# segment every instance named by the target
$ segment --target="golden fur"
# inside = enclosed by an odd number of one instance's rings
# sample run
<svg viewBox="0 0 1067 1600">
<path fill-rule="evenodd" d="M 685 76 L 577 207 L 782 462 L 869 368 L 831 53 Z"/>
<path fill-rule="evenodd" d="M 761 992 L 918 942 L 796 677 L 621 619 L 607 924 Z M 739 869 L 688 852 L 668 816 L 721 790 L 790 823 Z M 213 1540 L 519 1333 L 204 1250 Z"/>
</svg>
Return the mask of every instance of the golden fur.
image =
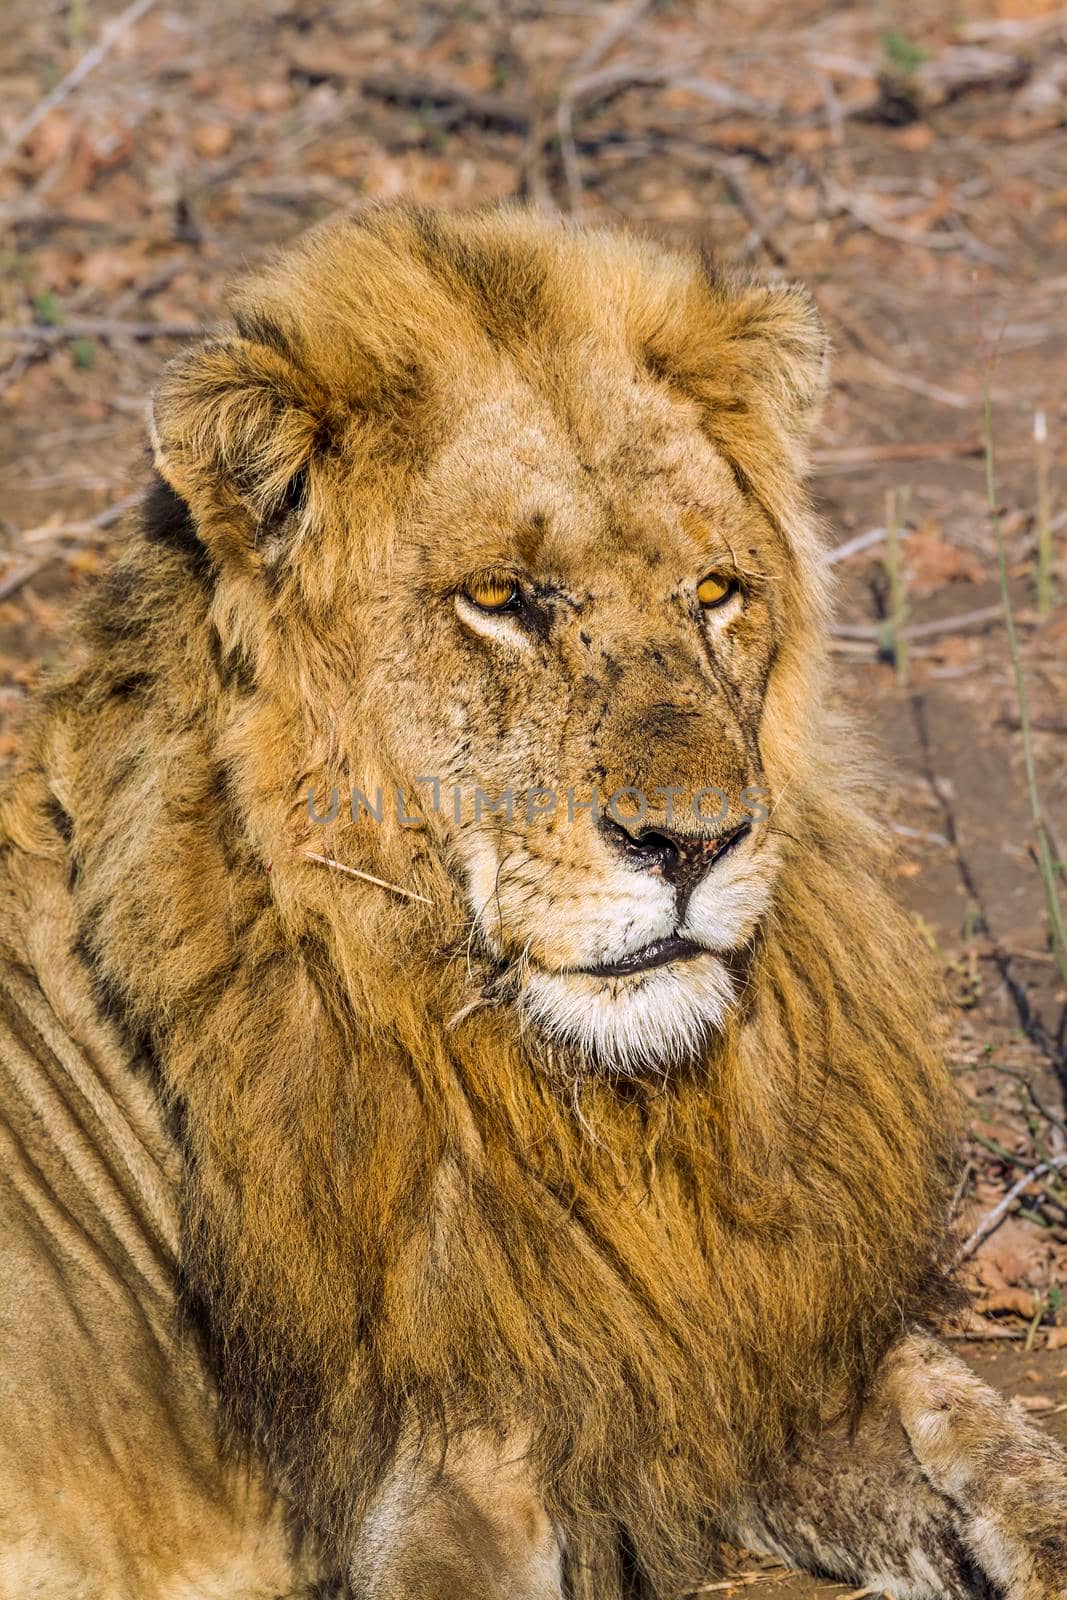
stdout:
<svg viewBox="0 0 1067 1600">
<path fill-rule="evenodd" d="M 122 560 L 93 593 L 73 663 L 44 692 L 3 816 L 9 848 L 69 864 L 80 949 L 100 998 L 149 1057 L 182 1161 L 182 1302 L 206 1339 L 225 1412 L 341 1561 L 397 1452 L 465 1435 L 525 1438 L 536 1488 L 561 1536 L 573 1596 L 665 1595 L 699 1578 L 738 1498 L 793 1444 L 857 1404 L 893 1338 L 941 1304 L 940 1240 L 954 1116 L 920 943 L 883 888 L 850 736 L 828 712 L 822 678 L 826 600 L 819 536 L 801 485 L 805 439 L 824 385 L 825 340 L 802 291 L 721 277 L 694 256 L 513 211 L 459 219 L 386 209 L 319 232 L 238 291 L 232 328 L 179 359 L 164 378 L 155 407 L 156 490 Z M 569 977 L 609 854 L 587 815 L 545 831 L 427 813 L 423 827 L 309 819 L 306 794 L 414 787 L 427 773 L 470 785 L 765 785 L 774 808 L 739 856 L 736 937 L 680 975 L 671 1007 L 723 1005 L 665 1060 L 621 1048 L 615 1062 L 523 1010 L 524 983 L 548 971 L 580 1010 L 593 980 Z M 546 575 L 542 633 L 478 638 L 456 620 L 455 596 L 470 571 L 519 561 L 531 543 Z M 739 573 L 749 599 L 702 655 L 678 587 L 713 563 Z M 411 901 L 308 859 L 309 849 L 425 897 Z M 498 905 L 471 889 L 488 850 Z"/>
</svg>

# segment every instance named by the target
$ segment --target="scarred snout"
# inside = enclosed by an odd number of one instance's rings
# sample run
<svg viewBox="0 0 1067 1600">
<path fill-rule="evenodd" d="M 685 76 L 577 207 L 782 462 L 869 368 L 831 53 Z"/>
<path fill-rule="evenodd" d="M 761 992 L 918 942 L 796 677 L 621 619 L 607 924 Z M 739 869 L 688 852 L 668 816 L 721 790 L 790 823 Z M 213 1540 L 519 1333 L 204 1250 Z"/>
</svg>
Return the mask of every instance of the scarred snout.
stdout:
<svg viewBox="0 0 1067 1600">
<path fill-rule="evenodd" d="M 691 833 L 665 827 L 628 827 L 625 823 L 602 814 L 598 824 L 601 834 L 612 849 L 634 870 L 658 876 L 674 891 L 678 921 L 683 921 L 692 894 L 714 865 L 728 854 L 750 831 L 752 824 L 750 818 L 713 835 Z"/>
</svg>

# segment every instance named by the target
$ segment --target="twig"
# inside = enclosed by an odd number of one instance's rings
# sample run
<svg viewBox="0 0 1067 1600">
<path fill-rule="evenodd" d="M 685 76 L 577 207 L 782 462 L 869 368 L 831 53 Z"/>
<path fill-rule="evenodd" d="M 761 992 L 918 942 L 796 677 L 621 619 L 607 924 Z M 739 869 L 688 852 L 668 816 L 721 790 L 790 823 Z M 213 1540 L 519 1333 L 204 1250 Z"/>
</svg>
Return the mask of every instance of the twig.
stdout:
<svg viewBox="0 0 1067 1600">
<path fill-rule="evenodd" d="M 869 208 L 857 197 L 846 196 L 839 190 L 828 195 L 832 203 L 836 202 L 846 213 L 867 230 L 892 241 L 916 246 L 932 250 L 953 250 L 961 247 L 962 237 L 958 232 L 935 233 L 910 230 L 885 219 Z"/>
<path fill-rule="evenodd" d="M 1052 1170 L 1067 1167 L 1067 1155 L 1049 1158 L 1024 1174 L 990 1210 L 956 1254 L 953 1265 L 957 1266 L 974 1253 L 978 1246 L 1001 1222 L 1014 1202 L 1028 1186 Z"/>
<path fill-rule="evenodd" d="M 845 139 L 844 118 L 841 103 L 830 75 L 825 72 L 818 72 L 816 78 L 823 101 L 828 126 L 833 144 L 837 146 L 844 145 Z"/>
<path fill-rule="evenodd" d="M 156 0 L 132 0 L 131 4 L 111 22 L 104 26 L 98 41 L 16 127 L 7 144 L 0 153 L 0 173 L 15 158 L 25 140 L 39 125 L 49 113 L 72 93 L 102 61 L 122 36 L 140 20 L 154 4 Z"/>
<path fill-rule="evenodd" d="M 1067 720 L 1051 717 L 1034 716 L 1030 718 L 1030 727 L 1032 731 L 1058 734 L 1062 735 L 1067 734 Z M 998 724 L 1016 731 L 1021 728 L 1021 720 L 1018 714 L 1004 714 L 995 718 Z"/>
<path fill-rule="evenodd" d="M 64 553 L 64 545 L 71 540 L 103 529 L 115 523 L 143 497 L 139 494 L 128 497 L 106 508 L 93 518 L 79 522 L 56 526 L 43 525 L 26 531 L 18 536 L 18 542 L 24 546 L 53 541 L 56 546 L 14 563 L 0 582 L 0 601 L 7 600 L 55 559 Z"/>
<path fill-rule="evenodd" d="M 954 1191 L 948 1214 L 949 1220 L 954 1222 L 958 1214 L 964 1194 L 975 1170 L 973 1161 L 969 1156 L 965 1163 L 963 1171 Z"/>
<path fill-rule="evenodd" d="M 157 338 L 187 338 L 201 334 L 204 330 L 201 325 L 193 323 L 139 322 L 102 318 L 74 318 L 56 326 L 40 324 L 0 326 L 0 341 L 25 342 L 48 344 L 83 337 L 109 339 L 151 340 Z"/>
<path fill-rule="evenodd" d="M 433 904 L 432 900 L 420 894 L 384 880 L 340 862 L 332 858 L 306 849 L 303 854 L 309 859 L 328 866 L 347 874 L 412 900 L 429 905 Z"/>
<path fill-rule="evenodd" d="M 997 550 L 999 588 L 1014 677 L 1027 790 L 1038 850 L 1039 868 L 1045 896 L 1051 946 L 1061 980 L 1067 986 L 1067 927 L 1057 879 L 1055 862 L 1037 782 L 1029 717 L 1029 700 L 1018 642 L 1014 611 L 1010 593 L 1006 547 L 996 490 L 993 437 L 991 383 L 987 372 L 984 385 L 984 433 L 987 504 Z"/>
<path fill-rule="evenodd" d="M 573 122 L 574 100 L 563 94 L 558 101 L 556 112 L 556 125 L 559 142 L 560 156 L 567 188 L 569 209 L 576 214 L 582 212 L 584 201 L 584 185 L 573 133 Z"/>
<path fill-rule="evenodd" d="M 717 80 L 704 77 L 672 77 L 667 80 L 672 88 L 689 93 L 727 111 L 733 111 L 779 119 L 783 114 L 782 106 L 758 99 Z"/>
<path fill-rule="evenodd" d="M 965 628 L 982 625 L 1002 618 L 1002 610 L 999 604 L 944 618 L 909 625 L 900 630 L 900 636 L 907 640 L 933 638 Z M 883 637 L 884 625 L 856 624 L 838 624 L 832 631 L 836 638 L 877 642 Z"/>
<path fill-rule="evenodd" d="M 683 154 L 690 165 L 714 172 L 730 193 L 755 235 L 753 247 L 762 246 L 776 266 L 798 277 L 804 274 L 795 266 L 786 245 L 776 237 L 771 223 L 751 191 L 738 161 L 704 144 L 673 138 L 669 141 L 670 148 Z"/>
<path fill-rule="evenodd" d="M 851 195 L 832 183 L 826 186 L 827 199 L 849 215 L 852 219 L 871 232 L 895 242 L 919 247 L 933 251 L 969 249 L 980 258 L 1001 269 L 1008 263 L 1002 253 L 987 245 L 967 229 L 959 225 L 954 230 L 941 233 L 912 230 L 884 218 L 858 196 Z"/>
<path fill-rule="evenodd" d="M 802 278 L 806 275 L 803 266 L 796 262 L 784 240 L 776 236 L 769 219 L 752 193 L 738 161 L 703 144 L 671 136 L 661 141 L 673 151 L 682 154 L 690 166 L 716 172 L 733 197 L 753 232 L 753 248 L 762 245 L 775 266 L 795 277 Z M 897 368 L 892 361 L 892 352 L 837 295 L 824 285 L 818 295 L 821 307 L 885 381 L 958 409 L 963 409 L 967 403 L 964 397 Z M 908 451 L 906 455 L 886 454 L 883 459 L 941 459 L 944 454 L 980 454 L 980 445 L 964 451 L 953 445 L 945 452 L 936 447 L 924 447 L 914 454 L 910 446 L 894 446 L 887 449 Z M 781 115 L 772 105 L 759 108 L 768 116 Z M 857 458 L 852 464 L 865 464 L 865 458 Z"/>
<path fill-rule="evenodd" d="M 1000 1075 L 1007 1076 L 1023 1085 L 1034 1108 L 1044 1119 L 1067 1136 L 1067 1122 L 1047 1108 L 1037 1095 L 1030 1080 L 1025 1074 L 1007 1066 L 990 1060 L 974 1063 L 975 1067 L 993 1071 Z"/>
<path fill-rule="evenodd" d="M 886 528 L 878 527 L 856 535 L 850 539 L 824 553 L 823 560 L 824 565 L 831 566 L 845 561 L 874 547 L 883 542 L 886 536 Z M 903 530 L 905 537 L 907 530 Z"/>
<path fill-rule="evenodd" d="M 701 1585 L 697 1588 L 685 1591 L 686 1600 L 693 1596 L 721 1592 L 728 1592 L 739 1587 L 748 1587 L 755 1584 L 767 1582 L 782 1576 L 778 1571 L 768 1573 L 753 1573 L 739 1574 L 733 1577 Z M 862 1593 L 874 1592 L 866 1590 Z"/>
<path fill-rule="evenodd" d="M 587 47 L 571 65 L 566 82 L 560 92 L 556 109 L 556 126 L 570 207 L 576 213 L 582 209 L 584 188 L 573 130 L 574 109 L 577 102 L 598 93 L 598 76 L 592 72 L 621 39 L 634 27 L 649 8 L 651 0 L 630 0 L 614 11 Z"/>
<path fill-rule="evenodd" d="M 886 547 L 884 562 L 889 584 L 889 613 L 883 624 L 883 635 L 891 650 L 898 684 L 907 684 L 908 668 L 907 619 L 908 611 L 900 547 L 900 531 L 904 518 L 904 506 L 907 492 L 893 489 L 886 493 Z"/>
<path fill-rule="evenodd" d="M 788 271 L 793 270 L 789 254 L 776 238 L 770 220 L 752 194 L 738 162 L 709 149 L 705 154 L 705 164 L 716 173 L 753 231 L 756 245 L 762 245 L 776 265 Z"/>
<path fill-rule="evenodd" d="M 571 66 L 568 76 L 575 79 L 591 72 L 610 52 L 616 43 L 635 27 L 650 7 L 651 0 L 630 0 L 630 4 L 623 4 L 614 11 L 584 51 L 580 53 Z"/>
<path fill-rule="evenodd" d="M 911 624 L 903 630 L 903 637 L 910 639 L 936 638 L 948 632 L 954 632 L 960 629 L 983 625 L 1000 618 L 1000 608 L 995 606 L 981 608 L 946 618 Z"/>
<path fill-rule="evenodd" d="M 973 1341 L 990 1341 L 1001 1340 L 1016 1341 L 1024 1339 L 1024 1332 L 1020 1329 L 1003 1329 L 955 1330 L 944 1330 L 941 1336 L 948 1340 L 968 1342 Z"/>
<path fill-rule="evenodd" d="M 814 464 L 817 468 L 960 458 L 980 456 L 984 451 L 980 441 L 971 439 L 954 441 L 921 441 L 822 448 L 813 453 Z"/>
<path fill-rule="evenodd" d="M 891 366 L 865 348 L 855 358 L 868 367 L 886 383 L 920 395 L 957 410 L 971 409 L 973 403 L 972 398 L 930 382 L 913 373 Z"/>
<path fill-rule="evenodd" d="M 129 496 L 107 507 L 91 518 L 69 523 L 56 525 L 43 524 L 17 534 L 17 542 L 21 547 L 48 542 L 62 542 L 107 528 L 119 520 L 129 510 L 140 502 L 142 495 L 138 493 Z"/>
<path fill-rule="evenodd" d="M 0 581 L 0 601 L 7 600 L 47 565 L 53 558 L 53 553 L 47 554 L 15 565 L 4 579 Z"/>
<path fill-rule="evenodd" d="M 1057 9 L 1044 15 L 1019 19 L 983 19 L 961 25 L 957 31 L 960 39 L 965 42 L 984 42 L 990 39 L 1008 38 L 1013 39 L 1031 38 L 1046 32 L 1055 31 L 1067 21 L 1067 10 Z"/>
<path fill-rule="evenodd" d="M 652 64 L 630 60 L 624 60 L 581 77 L 568 79 L 566 94 L 576 103 L 586 106 L 607 101 L 632 87 L 665 88 L 683 90 L 725 110 L 772 116 L 780 114 L 780 108 L 757 100 L 715 79 L 682 76 L 682 66 L 676 62 Z"/>
<path fill-rule="evenodd" d="M 968 1139 L 995 1156 L 1002 1165 L 1009 1167 L 1013 1166 L 1025 1170 L 1030 1157 L 1014 1153 L 995 1140 L 980 1133 L 972 1126 L 968 1131 Z M 1049 1183 L 1046 1187 L 1046 1193 L 1056 1206 L 1067 1214 L 1067 1192 L 1062 1194 L 1057 1185 Z M 1023 1213 L 1028 1220 L 1033 1220 L 1031 1213 Z"/>
<path fill-rule="evenodd" d="M 1037 557 L 1037 603 L 1039 616 L 1043 619 L 1050 613 L 1053 601 L 1053 562 L 1051 500 L 1049 474 L 1048 428 L 1044 409 L 1039 409 L 1034 412 L 1033 431 L 1036 485 Z"/>
<path fill-rule="evenodd" d="M 558 208 L 545 172 L 545 148 L 549 138 L 550 110 L 541 106 L 531 117 L 520 169 L 520 189 L 522 194 L 543 210 L 551 214 L 557 212 Z"/>
<path fill-rule="evenodd" d="M 900 837 L 945 848 L 951 848 L 951 842 L 945 834 L 937 832 L 919 829 L 891 820 L 888 824 L 889 829 Z"/>
<path fill-rule="evenodd" d="M 531 122 L 531 108 L 525 101 L 498 94 L 469 91 L 456 83 L 399 73 L 373 74 L 362 79 L 360 86 L 363 94 L 395 103 L 420 107 L 429 107 L 452 114 L 455 120 L 468 120 L 514 132 L 526 132 Z M 339 70 L 338 76 L 347 75 Z"/>
<path fill-rule="evenodd" d="M 617 44 L 632 31 L 650 7 L 651 0 L 633 0 L 618 7 L 584 52 L 573 62 L 560 89 L 556 106 L 555 125 L 571 211 L 582 210 L 584 186 L 573 128 L 576 108 L 602 102 L 632 87 L 660 88 L 668 86 L 686 91 L 723 109 L 773 116 L 775 109 L 717 80 L 684 76 L 684 65 L 674 62 L 651 64 L 629 60 L 602 67 L 598 66 Z"/>
</svg>

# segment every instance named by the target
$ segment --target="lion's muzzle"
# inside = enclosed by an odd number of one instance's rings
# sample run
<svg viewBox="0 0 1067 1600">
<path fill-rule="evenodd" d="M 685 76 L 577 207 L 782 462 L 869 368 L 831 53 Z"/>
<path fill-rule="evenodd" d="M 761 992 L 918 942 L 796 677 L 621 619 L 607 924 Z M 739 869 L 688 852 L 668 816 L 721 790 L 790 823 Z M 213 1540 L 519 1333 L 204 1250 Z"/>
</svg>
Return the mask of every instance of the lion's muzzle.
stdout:
<svg viewBox="0 0 1067 1600">
<path fill-rule="evenodd" d="M 679 925 L 683 922 L 691 895 L 713 866 L 747 835 L 751 827 L 749 819 L 714 836 L 692 834 L 673 829 L 643 827 L 637 832 L 611 817 L 603 816 L 598 820 L 601 833 L 629 866 L 658 876 L 674 890 Z"/>
</svg>

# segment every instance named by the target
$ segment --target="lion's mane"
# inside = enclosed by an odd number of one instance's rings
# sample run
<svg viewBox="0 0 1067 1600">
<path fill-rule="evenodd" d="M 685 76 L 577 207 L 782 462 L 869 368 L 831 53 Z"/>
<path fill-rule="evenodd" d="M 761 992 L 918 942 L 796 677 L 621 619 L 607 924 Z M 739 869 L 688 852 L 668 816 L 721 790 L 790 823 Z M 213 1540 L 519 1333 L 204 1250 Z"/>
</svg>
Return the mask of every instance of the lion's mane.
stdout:
<svg viewBox="0 0 1067 1600">
<path fill-rule="evenodd" d="M 917 938 L 884 889 L 851 737 L 820 706 L 821 624 L 798 620 L 773 716 L 794 754 L 795 778 L 780 810 L 784 862 L 772 913 L 748 959 L 743 1000 L 700 1064 L 648 1082 L 584 1073 L 522 1031 L 506 1003 L 470 1008 L 465 912 L 447 867 L 383 827 L 381 865 L 417 875 L 431 909 L 310 864 L 297 846 L 307 785 L 325 795 L 341 769 L 336 728 L 323 712 L 378 638 L 343 648 L 339 596 L 359 581 L 352 521 L 381 540 L 448 407 L 443 354 L 473 326 L 522 345 L 533 317 L 644 319 L 650 363 L 699 402 L 746 485 L 818 555 L 789 421 L 812 356 L 780 302 L 756 330 L 735 327 L 738 299 L 758 289 L 709 281 L 699 263 L 619 236 L 586 234 L 515 213 L 452 221 L 389 210 L 318 236 L 237 298 L 236 330 L 183 360 L 162 386 L 156 446 L 168 466 L 119 565 L 98 584 L 84 615 L 79 656 L 43 697 L 7 807 L 7 832 L 29 850 L 68 861 L 81 939 L 100 996 L 151 1064 L 184 1160 L 182 1300 L 209 1348 L 226 1416 L 326 1537 L 338 1546 L 356 1525 L 400 1440 L 433 1449 L 468 1426 L 522 1434 L 550 1510 L 564 1532 L 571 1594 L 667 1593 L 702 1573 L 717 1522 L 741 1489 L 803 1433 L 854 1404 L 893 1335 L 941 1304 L 939 1252 L 954 1110 L 938 1055 L 929 977 Z M 359 515 L 337 504 L 338 461 L 355 441 L 367 465 L 355 479 Z M 301 545 L 289 568 L 270 567 L 266 546 L 291 537 Z M 756 386 L 769 351 L 778 353 L 777 382 Z M 362 397 L 357 421 L 335 373 Z"/>
</svg>

